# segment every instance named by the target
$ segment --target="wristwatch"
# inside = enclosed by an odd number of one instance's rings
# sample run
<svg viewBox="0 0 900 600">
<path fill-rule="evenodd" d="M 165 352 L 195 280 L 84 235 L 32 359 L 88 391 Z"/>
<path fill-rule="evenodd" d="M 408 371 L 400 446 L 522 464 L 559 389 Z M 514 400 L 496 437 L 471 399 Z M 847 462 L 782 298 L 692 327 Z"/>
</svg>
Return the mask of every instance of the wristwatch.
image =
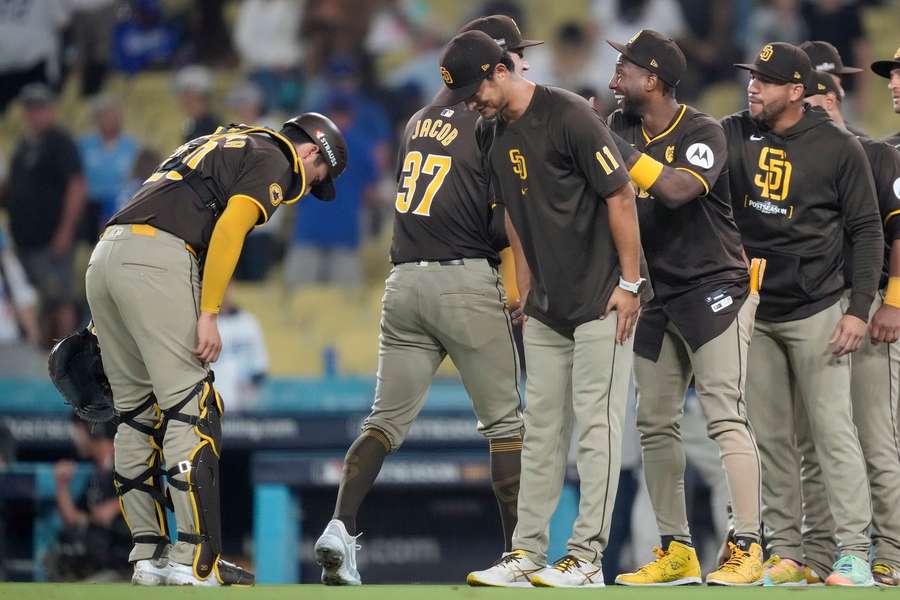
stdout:
<svg viewBox="0 0 900 600">
<path fill-rule="evenodd" d="M 635 282 L 629 282 L 620 276 L 618 284 L 618 287 L 636 296 L 638 296 L 647 284 L 647 280 L 644 278 L 640 278 Z"/>
</svg>

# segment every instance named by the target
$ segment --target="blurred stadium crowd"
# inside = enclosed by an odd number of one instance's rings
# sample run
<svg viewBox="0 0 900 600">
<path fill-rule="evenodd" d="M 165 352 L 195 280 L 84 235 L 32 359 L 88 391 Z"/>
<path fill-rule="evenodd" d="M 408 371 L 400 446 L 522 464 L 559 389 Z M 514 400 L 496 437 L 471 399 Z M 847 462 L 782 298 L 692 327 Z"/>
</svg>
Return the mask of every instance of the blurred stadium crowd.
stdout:
<svg viewBox="0 0 900 600">
<path fill-rule="evenodd" d="M 435 94 L 441 83 L 435 67 L 440 49 L 461 23 L 479 14 L 510 13 L 528 35 L 548 41 L 528 51 L 530 79 L 609 99 L 607 85 L 616 56 L 604 39 L 624 39 L 646 27 L 672 35 L 687 53 L 690 78 L 679 84 L 679 98 L 717 116 L 743 107 L 742 83 L 731 64 L 748 56 L 766 39 L 831 41 L 850 65 L 867 65 L 873 55 L 873 42 L 897 20 L 896 4 L 882 0 L 736 0 L 710 3 L 696 0 L 578 0 L 562 3 L 499 1 L 456 3 L 443 0 L 231 0 L 48 0 L 44 2 L 5 2 L 0 9 L 0 162 L 4 290 L 0 342 L 15 345 L 20 337 L 40 349 L 87 317 L 82 278 L 88 249 L 105 222 L 172 147 L 225 123 L 240 122 L 274 126 L 301 110 L 327 112 L 346 133 L 353 161 L 338 185 L 338 202 L 327 205 L 309 202 L 277 214 L 277 222 L 252 235 L 237 272 L 237 303 L 256 315 L 265 333 L 273 374 L 318 375 L 334 367 L 345 373 L 370 374 L 375 366 L 376 307 L 387 263 L 394 181 L 395 138 L 408 117 Z M 890 127 L 883 91 L 868 73 L 846 80 L 851 117 L 877 138 Z M 0 371 L 22 373 L 34 368 L 35 354 L 5 351 Z M 310 306 L 332 306 L 311 321 Z M 299 334 L 309 341 L 297 354 L 294 342 Z"/>
<path fill-rule="evenodd" d="M 45 375 L 45 353 L 52 340 L 69 333 L 88 317 L 83 287 L 87 255 L 108 217 L 126 202 L 172 147 L 230 122 L 279 127 L 284 118 L 309 109 L 328 114 L 344 132 L 352 159 L 338 183 L 336 203 L 305 202 L 276 214 L 276 222 L 250 236 L 220 321 L 224 353 L 215 367 L 218 389 L 232 408 L 252 409 L 254 395 L 267 376 L 372 375 L 377 359 L 378 304 L 387 270 L 395 181 L 395 140 L 409 117 L 441 88 L 437 56 L 459 25 L 476 16 L 501 13 L 513 16 L 528 37 L 547 40 L 545 45 L 528 49 L 529 79 L 610 100 L 607 86 L 617 55 L 605 39 L 624 40 L 643 27 L 670 34 L 685 51 L 690 69 L 678 88 L 679 99 L 717 117 L 745 107 L 744 81 L 732 65 L 752 55 L 766 41 L 826 40 L 834 44 L 847 64 L 867 67 L 875 56 L 889 56 L 896 46 L 900 7 L 891 0 L 569 0 L 565 2 L 416 0 L 11 0 L 0 2 L 0 376 Z M 75 465 L 60 462 L 55 469 L 59 515 L 67 529 L 89 524 L 95 538 L 60 539 L 63 552 L 52 575 L 60 579 L 81 578 L 86 565 L 65 562 L 72 544 L 87 543 L 122 558 L 130 541 L 111 489 L 110 433 L 75 426 L 76 449 L 94 465 L 83 498 L 73 500 L 66 491 Z M 882 83 L 867 72 L 844 80 L 849 117 L 875 138 L 896 130 Z M 689 405 L 685 437 L 696 428 L 695 476 L 717 506 L 725 503 L 726 489 L 714 446 L 705 436 L 698 407 Z M 622 510 L 629 510 L 639 487 L 637 434 L 632 425 L 620 487 Z M 608 569 L 620 571 L 615 544 L 642 534 L 628 519 L 616 519 Z M 94 571 L 118 572 L 124 566 L 95 555 Z M 0 430 L 0 463 L 10 460 L 5 434 Z M 723 523 L 709 523 L 710 539 L 720 539 Z M 634 548 L 651 545 L 632 539 Z"/>
</svg>

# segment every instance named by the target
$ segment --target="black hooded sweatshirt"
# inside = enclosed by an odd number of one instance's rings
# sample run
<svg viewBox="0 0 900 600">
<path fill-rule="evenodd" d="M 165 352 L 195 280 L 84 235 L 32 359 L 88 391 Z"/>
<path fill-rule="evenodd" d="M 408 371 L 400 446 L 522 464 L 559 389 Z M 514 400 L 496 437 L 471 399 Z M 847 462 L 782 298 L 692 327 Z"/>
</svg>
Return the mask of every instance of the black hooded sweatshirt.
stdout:
<svg viewBox="0 0 900 600">
<path fill-rule="evenodd" d="M 836 126 L 823 110 L 806 105 L 801 120 L 781 135 L 760 128 L 746 110 L 722 119 L 728 146 L 731 195 L 735 218 L 748 256 L 768 259 L 757 318 L 764 321 L 784 322 L 807 318 L 834 304 L 840 297 L 845 287 L 843 271 L 843 245 L 845 228 L 853 248 L 853 287 L 847 313 L 866 321 L 878 284 L 882 266 L 884 241 L 872 173 L 862 146 L 853 134 Z"/>
</svg>

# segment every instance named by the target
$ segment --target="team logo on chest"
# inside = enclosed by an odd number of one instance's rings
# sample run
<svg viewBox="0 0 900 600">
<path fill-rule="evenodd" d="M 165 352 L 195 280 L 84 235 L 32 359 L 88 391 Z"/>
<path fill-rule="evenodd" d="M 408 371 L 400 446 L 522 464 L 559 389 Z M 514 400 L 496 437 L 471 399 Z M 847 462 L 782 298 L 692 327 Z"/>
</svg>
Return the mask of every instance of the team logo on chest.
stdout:
<svg viewBox="0 0 900 600">
<path fill-rule="evenodd" d="M 525 159 L 518 148 L 513 148 L 509 150 L 509 157 L 513 167 L 513 172 L 518 175 L 520 179 L 524 180 L 527 179 L 527 169 Z"/>
<path fill-rule="evenodd" d="M 671 145 L 666 148 L 665 153 L 665 160 L 669 163 L 671 163 L 674 159 L 675 145 Z"/>
<path fill-rule="evenodd" d="M 788 199 L 792 170 L 792 164 L 787 158 L 785 150 L 766 146 L 760 150 L 758 162 L 758 171 L 754 178 L 754 183 L 759 189 L 759 199 L 752 198 L 746 194 L 744 198 L 744 206 L 750 208 L 767 215 L 779 215 L 791 220 L 794 216 L 794 206 L 789 204 L 780 204 Z"/>
<path fill-rule="evenodd" d="M 789 192 L 792 170 L 792 164 L 787 158 L 784 150 L 766 146 L 762 148 L 759 156 L 758 165 L 759 170 L 754 179 L 755 185 L 760 188 L 760 197 L 777 202 L 786 200 Z"/>
</svg>

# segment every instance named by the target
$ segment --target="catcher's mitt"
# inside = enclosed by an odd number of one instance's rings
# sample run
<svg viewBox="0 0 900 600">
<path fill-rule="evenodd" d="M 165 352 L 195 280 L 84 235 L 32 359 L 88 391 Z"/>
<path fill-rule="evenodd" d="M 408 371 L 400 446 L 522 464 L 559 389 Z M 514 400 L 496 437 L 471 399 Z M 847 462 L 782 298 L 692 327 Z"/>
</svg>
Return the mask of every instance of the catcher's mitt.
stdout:
<svg viewBox="0 0 900 600">
<path fill-rule="evenodd" d="M 100 423 L 108 421 L 114 417 L 113 400 L 110 385 L 103 369 L 98 341 L 89 326 L 57 342 L 49 354 L 48 365 L 50 378 L 63 397 L 66 403 L 71 405 L 80 418 L 93 423 Z"/>
</svg>

